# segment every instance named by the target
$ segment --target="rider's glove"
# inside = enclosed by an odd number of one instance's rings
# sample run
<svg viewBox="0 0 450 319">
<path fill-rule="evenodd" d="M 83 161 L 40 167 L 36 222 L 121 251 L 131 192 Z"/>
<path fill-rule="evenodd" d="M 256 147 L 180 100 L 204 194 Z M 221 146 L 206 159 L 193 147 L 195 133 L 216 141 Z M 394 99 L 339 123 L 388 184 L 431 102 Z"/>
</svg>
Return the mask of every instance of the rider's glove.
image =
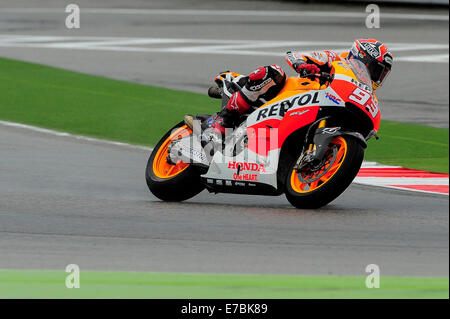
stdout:
<svg viewBox="0 0 450 319">
<path fill-rule="evenodd" d="M 300 77 L 306 77 L 310 75 L 315 75 L 315 74 L 320 72 L 320 71 L 319 67 L 314 64 L 302 63 L 296 67 L 296 71 L 299 73 Z"/>
</svg>

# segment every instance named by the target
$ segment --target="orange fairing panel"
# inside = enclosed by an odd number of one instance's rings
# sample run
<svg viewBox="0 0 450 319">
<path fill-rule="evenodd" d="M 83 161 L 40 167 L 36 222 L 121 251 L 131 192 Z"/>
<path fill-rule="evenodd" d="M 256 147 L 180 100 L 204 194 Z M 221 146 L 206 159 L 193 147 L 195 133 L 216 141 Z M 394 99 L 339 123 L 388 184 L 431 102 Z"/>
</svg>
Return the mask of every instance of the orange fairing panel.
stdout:
<svg viewBox="0 0 450 319">
<path fill-rule="evenodd" d="M 287 137 L 293 132 L 304 126 L 313 122 L 317 115 L 319 108 L 321 91 L 307 91 L 285 92 L 284 99 L 275 99 L 252 113 L 247 120 L 249 126 L 247 129 L 249 140 L 248 148 L 252 151 L 263 156 L 267 156 L 268 151 L 280 148 Z"/>
<path fill-rule="evenodd" d="M 282 94 L 289 91 L 310 90 L 316 90 L 320 89 L 320 84 L 317 82 L 309 79 L 297 77 L 289 77 L 280 93 L 281 94 Z"/>
<path fill-rule="evenodd" d="M 347 59 L 347 58 L 349 54 L 348 50 L 347 52 L 344 52 L 340 54 L 340 58 L 343 59 Z"/>
<path fill-rule="evenodd" d="M 305 78 L 295 77 L 289 77 L 286 82 L 283 88 L 280 92 L 276 97 L 260 107 L 263 108 L 268 105 L 272 105 L 273 103 L 287 99 L 290 97 L 313 90 L 323 89 L 327 86 L 321 85 L 317 82 Z"/>
</svg>

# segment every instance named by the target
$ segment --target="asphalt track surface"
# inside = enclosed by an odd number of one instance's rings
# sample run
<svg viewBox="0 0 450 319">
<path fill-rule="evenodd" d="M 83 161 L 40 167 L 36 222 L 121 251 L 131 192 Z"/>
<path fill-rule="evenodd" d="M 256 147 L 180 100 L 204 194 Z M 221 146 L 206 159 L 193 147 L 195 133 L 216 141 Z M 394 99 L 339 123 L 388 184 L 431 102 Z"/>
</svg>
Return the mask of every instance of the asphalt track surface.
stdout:
<svg viewBox="0 0 450 319">
<path fill-rule="evenodd" d="M 299 210 L 293 209 L 283 196 L 277 197 L 211 195 L 206 192 L 184 203 L 163 203 L 150 196 L 143 179 L 148 152 L 130 148 L 88 143 L 0 126 L 0 146 L 2 150 L 0 189 L 0 268 L 27 268 L 62 269 L 70 263 L 76 263 L 83 269 L 198 272 L 333 274 L 364 274 L 365 266 L 372 263 L 378 264 L 383 274 L 400 275 L 448 275 L 448 197 L 421 195 L 353 185 L 337 200 L 325 208 L 317 211 Z"/>
<path fill-rule="evenodd" d="M 366 264 L 379 264 L 383 275 L 448 276 L 449 232 L 448 197 L 353 185 L 339 198 L 321 210 L 311 211 L 293 209 L 283 196 L 271 197 L 202 194 L 184 203 L 162 203 L 148 193 L 143 173 L 149 153 L 139 149 L 87 142 L 14 128 L 0 126 L 0 268 L 64 269 L 69 263 L 76 263 L 83 269 L 195 272 L 323 274 L 364 275 Z M 389 42 L 448 44 L 448 21 L 428 21 L 389 20 L 379 31 L 366 31 L 359 20 L 329 18 L 325 20 L 271 19 L 232 17 L 190 16 L 114 14 L 86 15 L 78 32 L 65 30 L 61 18 L 53 13 L 7 13 L 0 11 L 0 35 L 62 36 L 111 37 L 220 39 L 289 40 L 301 29 L 307 29 L 301 41 L 347 41 L 361 35 L 381 35 Z M 176 53 L 44 48 L 11 46 L 0 48 L 0 55 L 128 80 L 196 91 L 204 91 L 215 72 L 233 66 L 246 72 L 259 65 L 273 63 L 281 57 L 231 54 Z M 390 84 L 379 92 L 388 104 L 383 111 L 387 118 L 448 127 L 448 62 L 430 62 L 425 61 L 399 62 L 398 73 L 393 72 Z M 161 2 L 130 2 L 126 5 L 163 9 Z M 211 9 L 211 2 L 191 1 L 193 7 Z M 435 56 L 448 54 L 448 48 L 425 52 Z M 6 0 L 1 7 L 18 7 L 22 3 Z M 46 0 L 41 7 L 48 8 L 56 4 Z M 406 58 L 412 57 L 406 49 L 399 54 Z M 290 9 L 291 4 L 281 4 L 279 10 Z M 98 2 L 94 7 L 107 7 L 106 2 Z M 274 53 L 281 48 L 268 48 Z M 119 6 L 113 0 L 110 7 Z M 416 84 L 418 73 L 422 81 Z"/>
</svg>

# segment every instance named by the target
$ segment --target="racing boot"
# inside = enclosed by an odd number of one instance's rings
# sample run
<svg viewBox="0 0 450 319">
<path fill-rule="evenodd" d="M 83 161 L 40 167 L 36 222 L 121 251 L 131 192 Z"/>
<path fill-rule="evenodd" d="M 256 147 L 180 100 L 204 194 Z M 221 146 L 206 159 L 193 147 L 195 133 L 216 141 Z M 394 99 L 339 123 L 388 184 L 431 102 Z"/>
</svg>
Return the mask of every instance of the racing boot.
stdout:
<svg viewBox="0 0 450 319">
<path fill-rule="evenodd" d="M 233 128 L 235 122 L 239 115 L 236 111 L 231 111 L 225 108 L 221 111 L 213 115 L 202 124 L 202 133 L 200 139 L 203 146 L 211 142 L 216 146 L 222 145 L 222 142 L 225 135 L 226 128 Z"/>
<path fill-rule="evenodd" d="M 238 119 L 243 114 L 250 108 L 250 104 L 244 99 L 241 92 L 237 91 L 231 95 L 222 111 L 214 115 L 202 124 L 202 132 L 201 141 L 208 143 L 209 141 L 222 142 L 222 138 L 224 137 L 226 128 L 234 128 Z"/>
</svg>

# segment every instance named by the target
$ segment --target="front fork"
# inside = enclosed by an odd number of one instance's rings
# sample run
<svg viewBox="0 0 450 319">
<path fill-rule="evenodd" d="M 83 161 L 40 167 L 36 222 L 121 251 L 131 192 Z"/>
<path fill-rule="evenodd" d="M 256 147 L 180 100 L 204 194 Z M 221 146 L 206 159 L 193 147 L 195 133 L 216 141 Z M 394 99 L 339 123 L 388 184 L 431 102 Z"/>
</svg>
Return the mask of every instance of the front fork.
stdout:
<svg viewBox="0 0 450 319">
<path fill-rule="evenodd" d="M 312 142 L 309 146 L 308 150 L 306 151 L 311 152 L 312 152 L 316 149 L 316 145 L 313 143 Z M 326 121 L 325 119 L 320 121 L 317 128 L 324 128 L 326 125 Z"/>
<path fill-rule="evenodd" d="M 303 149 L 302 154 L 298 160 L 296 165 L 296 169 L 299 170 L 305 166 L 309 166 L 315 169 L 321 165 L 323 161 L 329 145 L 334 138 L 340 136 L 350 136 L 356 139 L 364 149 L 367 147 L 366 139 L 358 131 L 348 131 L 339 127 L 326 127 L 327 123 L 327 118 L 323 118 L 311 126 L 309 130 L 315 129 L 313 136 L 308 130 L 304 145 L 308 145 L 308 150 Z"/>
<path fill-rule="evenodd" d="M 317 151 L 317 147 L 313 140 L 312 139 L 312 143 L 309 144 L 308 149 L 303 149 L 302 153 L 298 159 L 294 168 L 298 173 L 302 168 L 315 162 L 318 162 L 315 156 L 315 155 Z M 318 124 L 316 130 L 323 128 L 325 128 L 327 123 L 326 119 L 322 119 Z M 307 140 L 309 135 L 309 134 L 309 130 L 307 134 Z M 312 126 L 315 127 L 315 125 Z"/>
</svg>

